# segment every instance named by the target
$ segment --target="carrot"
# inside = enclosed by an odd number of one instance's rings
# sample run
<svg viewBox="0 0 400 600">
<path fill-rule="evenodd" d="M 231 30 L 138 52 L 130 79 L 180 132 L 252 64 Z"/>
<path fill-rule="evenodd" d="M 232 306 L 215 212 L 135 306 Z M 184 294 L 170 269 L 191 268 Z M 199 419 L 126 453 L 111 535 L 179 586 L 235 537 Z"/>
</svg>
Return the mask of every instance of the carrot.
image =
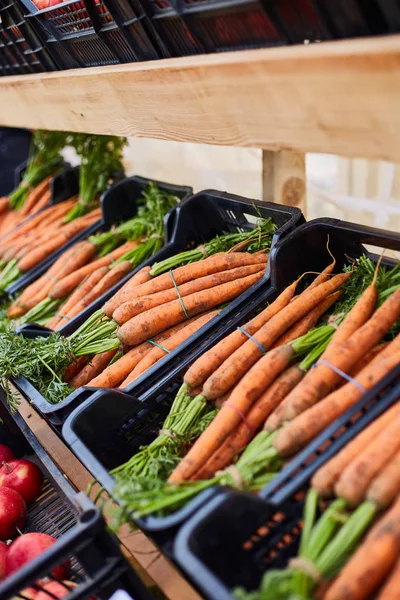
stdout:
<svg viewBox="0 0 400 600">
<path fill-rule="evenodd" d="M 389 344 L 389 342 L 383 342 L 374 347 L 365 354 L 352 368 L 348 374 L 353 377 L 374 360 Z"/>
<path fill-rule="evenodd" d="M 49 191 L 42 195 L 37 201 L 35 206 L 33 206 L 28 215 L 32 215 L 46 207 L 51 201 L 51 192 L 49 189 Z"/>
<path fill-rule="evenodd" d="M 89 387 L 104 387 L 108 388 L 117 387 L 129 374 L 145 355 L 151 351 L 155 347 L 147 341 L 130 350 L 114 363 L 106 368 L 103 372 L 87 384 Z M 155 342 L 162 343 L 182 328 L 187 324 L 180 324 L 153 338 Z"/>
<path fill-rule="evenodd" d="M 350 464 L 352 460 L 358 457 L 361 452 L 369 446 L 377 436 L 400 412 L 400 404 L 396 404 L 384 413 L 359 434 L 350 442 L 335 456 L 321 467 L 318 470 L 314 475 L 311 481 L 312 486 L 318 491 L 319 495 L 325 497 L 329 497 L 333 495 L 335 485 L 344 469 Z"/>
<path fill-rule="evenodd" d="M 237 267 L 265 262 L 269 259 L 267 255 L 256 255 L 248 253 L 235 253 L 231 254 L 219 253 L 198 262 L 180 267 L 172 271 L 173 277 L 177 286 L 181 285 L 197 278 L 227 270 Z M 111 317 L 115 310 L 123 303 L 145 295 L 151 295 L 157 292 L 173 288 L 174 284 L 170 273 L 164 273 L 139 286 L 132 286 L 132 288 L 128 285 L 105 304 L 104 309 L 105 314 Z"/>
<path fill-rule="evenodd" d="M 63 253 L 52 266 L 43 277 L 43 283 L 37 291 L 33 294 L 31 289 L 30 298 L 26 299 L 21 297 L 18 301 L 18 305 L 26 310 L 25 312 L 37 304 L 45 298 L 57 279 L 56 274 L 60 277 L 66 275 L 77 266 L 84 264 L 92 257 L 95 250 L 94 246 L 86 241 L 78 243 L 74 246 Z"/>
<path fill-rule="evenodd" d="M 243 450 L 251 440 L 265 420 L 278 405 L 286 395 L 297 383 L 302 378 L 303 374 L 302 370 L 296 364 L 283 372 L 276 379 L 257 400 L 251 408 L 245 418 L 232 433 L 197 472 L 190 478 L 197 480 L 204 479 L 208 479 L 214 476 L 217 471 L 223 469 L 231 463 L 241 450 Z"/>
<path fill-rule="evenodd" d="M 396 561 L 400 551 L 400 497 L 394 504 L 372 528 L 361 545 L 349 560 L 325 595 L 323 600 L 363 600 L 369 598 L 383 582 Z"/>
<path fill-rule="evenodd" d="M 0 214 L 2 214 L 8 210 L 9 208 L 9 201 L 7 196 L 4 196 L 0 198 Z"/>
<path fill-rule="evenodd" d="M 316 287 L 320 284 L 326 282 L 329 278 L 331 274 L 332 274 L 336 264 L 336 259 L 334 258 L 333 257 L 333 261 L 314 279 L 308 287 L 308 289 L 312 289 Z"/>
<path fill-rule="evenodd" d="M 340 274 L 310 290 L 306 289 L 256 332 L 253 337 L 266 351 L 288 328 L 300 319 L 322 301 L 326 296 L 340 288 L 350 276 L 350 273 Z M 204 383 L 203 393 L 210 400 L 215 399 L 224 394 L 246 373 L 262 354 L 260 347 L 252 340 L 248 340 L 241 347 L 231 354 L 228 358 Z"/>
<path fill-rule="evenodd" d="M 329 295 L 321 302 L 278 338 L 271 347 L 272 348 L 287 344 L 296 339 L 304 335 L 317 324 L 319 319 L 336 301 L 340 296 L 342 292 L 340 290 Z"/>
<path fill-rule="evenodd" d="M 108 365 L 119 349 L 114 349 L 96 355 L 90 359 L 89 363 L 70 381 L 70 386 L 75 389 L 85 385 L 95 377 L 101 373 Z"/>
<path fill-rule="evenodd" d="M 21 215 L 25 216 L 29 214 L 30 210 L 34 207 L 40 198 L 47 193 L 49 193 L 49 201 L 51 196 L 51 192 L 49 189 L 49 185 L 52 178 L 48 176 L 38 185 L 29 193 L 20 211 L 19 211 Z"/>
<path fill-rule="evenodd" d="M 75 359 L 65 370 L 62 376 L 64 382 L 68 383 L 82 370 L 85 365 L 87 361 L 87 357 L 83 356 Z"/>
<path fill-rule="evenodd" d="M 364 498 L 364 496 L 371 482 L 374 478 L 387 464 L 400 449 L 400 416 L 398 415 L 392 422 L 387 425 L 353 461 L 344 469 L 335 486 L 335 492 L 338 497 L 344 498 L 349 505 L 353 507 L 357 506 Z"/>
<path fill-rule="evenodd" d="M 108 272 L 108 267 L 104 266 L 99 268 L 90 275 L 88 277 L 59 309 L 59 314 L 63 315 L 60 319 L 56 329 L 58 329 L 69 320 L 70 317 L 69 312 L 89 294 L 92 289 Z"/>
<path fill-rule="evenodd" d="M 239 330 L 235 330 L 198 358 L 188 370 L 184 377 L 184 382 L 191 388 L 196 388 L 202 385 L 206 380 L 233 352 L 239 348 L 248 340 L 248 336 Z M 244 325 L 242 329 L 252 336 L 275 315 L 290 302 L 295 292 L 298 282 L 298 280 L 289 286 L 268 306 L 258 315 Z"/>
<path fill-rule="evenodd" d="M 377 600 L 400 600 L 400 559 L 398 558 L 395 564 L 378 596 L 377 595 Z"/>
<path fill-rule="evenodd" d="M 196 318 L 168 339 L 162 346 L 169 352 L 176 348 L 193 334 L 216 315 L 220 312 L 216 310 Z M 129 375 L 122 383 L 120 387 L 124 388 L 136 379 L 153 365 L 166 355 L 166 352 L 162 348 L 155 346 L 152 351 L 147 354 L 136 366 Z"/>
<path fill-rule="evenodd" d="M 221 409 L 192 447 L 179 463 L 169 478 L 169 482 L 181 482 L 190 478 L 220 447 L 250 409 L 252 405 L 281 372 L 287 367 L 294 354 L 292 346 L 282 346 L 269 352 L 256 363 L 241 380 L 231 393 L 229 401 L 224 403 Z"/>
<path fill-rule="evenodd" d="M 108 290 L 132 270 L 132 264 L 128 261 L 124 261 L 111 268 L 107 268 L 107 272 L 102 277 L 87 294 L 80 299 L 75 305 L 68 310 L 68 314 L 69 318 L 72 318 L 78 314 Z"/>
<path fill-rule="evenodd" d="M 135 345 L 148 338 L 153 336 L 178 323 L 184 321 L 188 314 L 190 317 L 209 310 L 220 304 L 230 301 L 238 296 L 259 280 L 262 276 L 262 271 L 236 281 L 218 285 L 213 288 L 195 293 L 185 297 L 184 301 L 185 313 L 180 299 L 169 302 L 159 307 L 154 308 L 144 312 L 130 320 L 121 327 L 117 334 L 119 339 L 124 343 L 131 345 Z"/>
<path fill-rule="evenodd" d="M 71 238 L 83 229 L 88 225 L 80 223 L 56 235 L 45 243 L 36 248 L 18 262 L 18 267 L 21 272 L 25 272 L 31 269 L 48 257 L 48 255 L 55 251 L 59 248 Z"/>
<path fill-rule="evenodd" d="M 330 344 L 319 360 L 325 359 L 341 371 L 348 372 L 356 364 L 359 359 L 381 340 L 400 316 L 400 289 L 392 294 L 375 312 L 364 325 L 360 327 L 342 344 L 335 344 L 332 351 L 328 352 Z M 309 371 L 301 382 L 291 393 L 286 405 L 285 418 L 289 421 L 314 404 L 328 393 L 342 377 L 327 365 L 321 363 Z M 334 335 L 338 334 L 339 328 Z"/>
<path fill-rule="evenodd" d="M 49 297 L 53 299 L 62 299 L 66 297 L 75 290 L 82 281 L 89 275 L 100 267 L 112 264 L 113 260 L 117 260 L 125 254 L 129 250 L 136 246 L 136 242 L 127 242 L 127 243 L 111 252 L 111 253 L 75 270 L 55 284 L 49 293 Z"/>
<path fill-rule="evenodd" d="M 354 383 L 349 382 L 298 416 L 284 427 L 274 439 L 273 445 L 282 457 L 290 456 L 302 448 L 326 427 L 353 405 L 362 397 L 363 393 Z M 400 357 L 399 350 L 390 357 L 368 366 L 356 376 L 356 380 L 366 391 L 370 389 L 398 364 Z"/>
<path fill-rule="evenodd" d="M 398 448 L 397 451 L 393 454 L 391 459 L 376 476 L 369 485 L 366 497 L 367 501 L 372 502 L 377 508 L 377 510 L 382 511 L 386 509 L 396 498 L 400 491 L 400 451 Z M 387 426 L 387 431 L 391 430 L 391 426 Z"/>
<path fill-rule="evenodd" d="M 179 291 L 181 297 L 185 297 L 193 293 L 208 289 L 220 284 L 235 280 L 265 270 L 265 264 L 256 264 L 248 266 L 236 268 L 196 279 L 180 286 Z M 145 311 L 176 299 L 177 293 L 175 288 L 170 289 L 155 293 L 150 296 L 143 296 L 139 298 L 125 303 L 119 306 L 113 313 L 112 318 L 120 325 L 124 324 L 130 319 Z"/>
</svg>

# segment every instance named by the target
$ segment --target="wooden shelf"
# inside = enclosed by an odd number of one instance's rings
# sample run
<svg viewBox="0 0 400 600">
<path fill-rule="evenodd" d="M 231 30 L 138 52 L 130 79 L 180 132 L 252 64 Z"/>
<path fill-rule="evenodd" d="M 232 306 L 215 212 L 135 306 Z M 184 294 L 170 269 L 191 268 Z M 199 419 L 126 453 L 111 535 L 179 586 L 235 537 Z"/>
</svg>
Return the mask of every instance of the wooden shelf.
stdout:
<svg viewBox="0 0 400 600">
<path fill-rule="evenodd" d="M 71 130 L 223 145 L 257 147 L 268 149 L 293 149 L 400 161 L 400 35 L 382 38 L 371 38 L 298 46 L 264 49 L 53 73 L 0 78 L 0 124 L 6 126 Z"/>
</svg>

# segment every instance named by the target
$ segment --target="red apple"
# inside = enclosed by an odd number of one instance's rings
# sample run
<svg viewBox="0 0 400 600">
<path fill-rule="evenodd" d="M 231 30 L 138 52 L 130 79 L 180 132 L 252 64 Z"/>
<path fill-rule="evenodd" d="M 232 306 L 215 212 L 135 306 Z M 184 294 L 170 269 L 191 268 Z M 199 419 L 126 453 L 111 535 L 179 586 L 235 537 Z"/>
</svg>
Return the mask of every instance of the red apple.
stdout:
<svg viewBox="0 0 400 600">
<path fill-rule="evenodd" d="M 35 588 L 31 587 L 28 587 L 20 591 L 18 596 L 14 596 L 11 600 L 21 600 L 21 597 L 27 598 L 29 600 L 36 600 L 36 597 L 38 592 Z"/>
<path fill-rule="evenodd" d="M 43 485 L 43 475 L 38 466 L 29 460 L 20 459 L 16 459 L 8 462 L 4 462 L 3 467 L 0 468 L 0 488 L 5 487 L 13 489 L 21 495 L 27 504 L 35 501 L 40 496 Z"/>
<path fill-rule="evenodd" d="M 4 487 L 0 489 L 0 540 L 7 540 L 14 537 L 16 533 L 16 527 L 21 528 L 24 526 L 26 519 L 26 505 L 20 494 L 14 490 Z"/>
<path fill-rule="evenodd" d="M 2 464 L 4 460 L 5 461 L 7 462 L 12 460 L 15 459 L 15 456 L 11 449 L 4 445 L 0 444 L 0 464 Z"/>
<path fill-rule="evenodd" d="M 39 591 L 36 596 L 34 600 L 53 600 L 54 597 L 61 598 L 69 594 L 71 590 L 78 585 L 73 582 L 69 581 L 65 581 L 62 583 L 55 581 L 51 581 L 41 586 L 45 591 Z"/>
<path fill-rule="evenodd" d="M 19 536 L 11 545 L 8 550 L 6 557 L 6 565 L 5 572 L 7 576 L 23 567 L 27 563 L 31 561 L 41 554 L 58 541 L 51 536 L 43 533 L 33 532 Z M 67 577 L 70 565 L 68 560 L 65 563 L 54 568 L 51 573 L 54 578 L 62 580 Z"/>
<path fill-rule="evenodd" d="M 5 559 L 8 548 L 7 544 L 4 542 L 0 541 L 0 581 L 4 579 L 5 577 Z"/>
</svg>

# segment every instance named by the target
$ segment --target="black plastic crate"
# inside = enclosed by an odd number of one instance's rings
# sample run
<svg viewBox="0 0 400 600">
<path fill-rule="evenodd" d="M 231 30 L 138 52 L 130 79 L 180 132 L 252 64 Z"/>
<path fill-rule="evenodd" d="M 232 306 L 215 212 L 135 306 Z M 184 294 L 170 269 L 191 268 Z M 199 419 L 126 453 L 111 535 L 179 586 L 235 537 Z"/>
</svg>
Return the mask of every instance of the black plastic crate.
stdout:
<svg viewBox="0 0 400 600">
<path fill-rule="evenodd" d="M 92 313 L 97 310 L 141 268 L 162 260 L 190 247 L 194 247 L 212 238 L 223 231 L 233 232 L 253 228 L 255 218 L 260 214 L 265 217 L 271 217 L 278 226 L 272 245 L 276 245 L 281 237 L 304 221 L 301 211 L 292 207 L 281 206 L 276 204 L 250 200 L 222 192 L 208 190 L 187 198 L 176 208 L 171 211 L 165 221 L 165 238 L 167 242 L 159 252 L 127 276 L 63 327 L 59 332 L 64 335 L 71 335 Z M 68 415 L 80 404 L 95 392 L 94 388 L 79 388 L 57 405 L 50 404 L 25 378 L 17 378 L 14 383 L 24 396 L 32 403 L 55 430 L 59 432 Z M 128 198 L 138 197 L 149 180 L 142 178 L 132 177 L 121 182 L 108 191 L 106 204 L 112 212 L 117 205 L 126 207 Z M 202 336 L 206 338 L 212 335 L 213 327 L 221 318 L 224 323 L 230 312 L 245 304 L 250 297 L 257 296 L 262 286 L 262 280 L 235 300 L 215 318 L 201 329 Z M 48 335 L 50 330 L 27 324 L 19 330 L 26 336 Z M 159 187 L 183 198 L 190 192 L 190 188 L 174 186 L 156 182 Z M 158 369 L 159 364 L 174 357 L 176 352 L 171 352 L 148 373 Z M 146 379 L 146 374 L 139 381 Z M 107 220 L 107 213 L 103 213 Z M 197 334 L 190 339 L 195 339 Z"/>
<path fill-rule="evenodd" d="M 55 62 L 53 61 L 34 28 L 24 17 L 22 12 L 15 0 L 3 0 L 0 4 L 0 16 L 1 20 L 0 29 L 0 37 L 2 48 L 3 65 L 8 62 L 10 69 L 10 74 L 41 72 L 53 71 L 57 69 Z"/>
<path fill-rule="evenodd" d="M 399 0 L 376 0 L 384 18 L 385 18 L 388 28 L 390 32 L 400 32 L 400 4 Z"/>
<path fill-rule="evenodd" d="M 148 18 L 137 0 L 81 0 L 71 0 L 39 11 L 30 0 L 22 0 L 30 13 L 30 17 L 39 21 L 42 27 L 47 33 L 47 41 L 60 62 L 64 60 L 65 68 L 96 66 L 129 62 L 141 60 L 157 59 L 159 55 L 151 37 L 152 29 Z M 58 45 L 53 48 L 54 43 Z"/>
<path fill-rule="evenodd" d="M 157 181 L 137 176 L 121 180 L 104 193 L 101 199 L 102 213 L 102 219 L 78 239 L 83 239 L 97 231 L 107 231 L 113 225 L 132 218 L 137 213 L 137 201 L 142 198 L 142 193 L 148 186 L 150 182 L 155 183 L 161 190 L 176 196 L 182 200 L 189 197 L 192 192 L 192 188 Z M 167 242 L 165 246 L 151 258 L 134 270 L 98 300 L 69 322 L 60 332 L 65 335 L 73 332 L 118 289 L 143 266 L 170 256 L 185 246 L 169 241 L 172 235 L 175 213 L 177 209 L 173 208 L 165 219 L 165 238 Z M 87 398 L 87 391 L 76 390 L 63 401 L 57 405 L 52 405 L 24 378 L 15 379 L 15 386 L 23 393 L 52 425 L 60 427 L 64 421 L 67 414 L 82 400 L 81 393 Z M 33 324 L 26 324 L 16 330 L 27 337 L 45 336 L 51 333 L 49 329 Z M 63 248 L 52 261 L 48 261 L 45 267 L 30 276 L 30 280 L 12 291 L 18 291 L 39 277 L 67 247 Z"/>
<path fill-rule="evenodd" d="M 332 39 L 332 32 L 318 5 L 312 0 L 267 0 L 266 4 L 269 8 L 271 14 L 282 30 L 285 34 L 288 41 L 292 43 L 302 43 L 315 42 Z"/>
<path fill-rule="evenodd" d="M 10 439 L 18 455 L 25 454 L 39 466 L 46 478 L 41 496 L 28 507 L 28 519 L 22 533 L 37 531 L 57 538 L 57 543 L 33 561 L 0 583 L 0 597 L 5 600 L 15 597 L 23 598 L 23 591 L 45 577 L 54 578 L 50 575 L 51 569 L 67 560 L 71 560 L 71 574 L 69 578 L 78 586 L 64 598 L 79 600 L 89 597 L 107 600 L 114 592 L 121 589 L 127 591 L 134 600 L 150 600 L 150 596 L 122 554 L 117 540 L 108 530 L 100 512 L 82 492 L 77 494 L 50 458 L 22 418 L 18 414 L 13 418 L 21 433 L 13 431 L 15 425 L 2 405 L 1 410 L 2 417 L 11 424 L 11 435 L 3 432 L 4 424 L 0 430 L 0 442 L 8 444 Z"/>
<path fill-rule="evenodd" d="M 395 30 L 386 20 L 380 7 L 380 0 L 313 0 L 318 6 L 326 21 L 336 37 L 341 38 L 375 35 L 384 34 Z M 382 4 L 385 4 L 387 0 L 383 0 Z"/>
<path fill-rule="evenodd" d="M 283 238 L 271 252 L 267 276 L 253 290 L 248 292 L 244 301 L 237 300 L 230 310 L 222 311 L 220 318 L 211 320 L 211 326 L 202 329 L 180 346 L 178 350 L 165 357 L 133 383 L 128 392 L 104 390 L 97 391 L 72 413 L 64 424 L 62 433 L 69 446 L 102 486 L 110 493 L 114 482 L 108 471 L 126 461 L 143 445 L 149 444 L 155 437 L 166 416 L 182 382 L 182 374 L 195 359 L 239 326 L 245 323 L 305 271 L 321 271 L 330 260 L 325 246 L 329 235 L 329 248 L 337 260 L 337 270 L 341 270 L 348 256 L 356 258 L 367 252 L 363 244 L 400 250 L 400 234 L 344 222 L 334 219 L 316 219 L 296 229 Z M 164 551 L 171 553 L 174 534 L 190 514 L 215 494 L 211 488 L 182 509 L 164 518 L 148 517 L 140 520 L 140 527 L 162 547 Z M 266 497 L 280 480 L 275 479 L 259 494 Z"/>
<path fill-rule="evenodd" d="M 177 535 L 174 546 L 174 558 L 184 572 L 208 600 L 234 600 L 231 590 L 237 586 L 244 586 L 248 591 L 258 589 L 263 575 L 268 569 L 285 568 L 289 559 L 296 556 L 301 536 L 304 496 L 311 478 L 318 468 L 337 453 L 350 441 L 391 406 L 400 400 L 400 365 L 380 382 L 356 404 L 311 443 L 288 464 L 268 487 L 272 489 L 275 480 L 275 489 L 270 495 L 262 494 L 258 497 L 229 489 L 221 490 L 184 525 Z M 224 550 L 229 544 L 229 561 L 224 560 Z"/>
</svg>

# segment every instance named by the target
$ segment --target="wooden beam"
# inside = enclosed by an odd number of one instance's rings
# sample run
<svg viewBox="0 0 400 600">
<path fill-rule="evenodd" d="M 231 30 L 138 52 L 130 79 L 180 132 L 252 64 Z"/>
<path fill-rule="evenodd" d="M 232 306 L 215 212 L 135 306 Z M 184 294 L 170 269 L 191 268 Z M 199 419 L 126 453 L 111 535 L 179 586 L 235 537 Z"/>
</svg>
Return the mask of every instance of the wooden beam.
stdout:
<svg viewBox="0 0 400 600">
<path fill-rule="evenodd" d="M 0 124 L 7 126 L 71 130 L 223 145 L 320 152 L 400 161 L 400 35 L 235 52 L 25 76 L 4 77 L 0 79 Z"/>
<path fill-rule="evenodd" d="M 305 153 L 290 151 L 263 151 L 262 162 L 262 174 L 263 196 L 263 201 L 269 201 L 300 208 L 306 217 L 306 183 L 305 160 Z"/>
<path fill-rule="evenodd" d="M 123 526 L 120 531 L 118 536 L 125 554 L 131 564 L 147 585 L 154 582 L 169 600 L 201 600 L 201 598 L 165 557 L 159 551 L 149 539 L 140 531 L 130 532 L 129 527 Z M 31 406 L 27 400 L 14 389 L 18 393 L 20 402 L 19 413 L 28 425 L 43 447 L 76 490 L 86 492 L 88 485 L 93 481 L 93 477 L 85 468 L 55 433 Z M 94 489 L 93 494 L 98 490 Z"/>
</svg>

